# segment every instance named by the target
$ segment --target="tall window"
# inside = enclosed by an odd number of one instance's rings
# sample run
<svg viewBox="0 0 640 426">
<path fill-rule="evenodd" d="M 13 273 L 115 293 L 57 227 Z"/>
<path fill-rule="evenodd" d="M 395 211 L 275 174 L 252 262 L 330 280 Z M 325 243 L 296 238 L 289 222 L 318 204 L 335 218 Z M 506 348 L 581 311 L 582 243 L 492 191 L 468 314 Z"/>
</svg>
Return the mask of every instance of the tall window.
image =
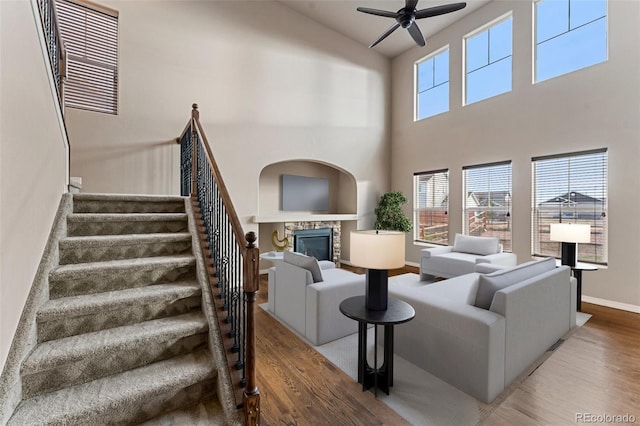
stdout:
<svg viewBox="0 0 640 426">
<path fill-rule="evenodd" d="M 449 110 L 449 49 L 448 46 L 416 63 L 416 120 L 420 120 Z"/>
<path fill-rule="evenodd" d="M 512 231 L 511 220 L 512 192 L 512 166 L 510 161 L 498 163 L 463 167 L 464 201 L 464 232 L 469 235 L 488 237 L 498 237 L 503 246 L 503 250 L 508 252 L 512 251 Z"/>
<path fill-rule="evenodd" d="M 605 61 L 607 57 L 607 5 L 606 0 L 540 0 L 535 3 L 535 35 L 536 39 L 535 60 L 535 82 L 542 81 Z"/>
<path fill-rule="evenodd" d="M 117 67 L 118 47 L 118 12 L 86 1 L 56 0 L 57 13 L 59 20 L 61 34 L 67 50 L 68 65 L 67 70 L 67 80 L 64 86 L 64 94 L 65 106 L 112 114 L 117 114 L 118 71 Z"/>
<path fill-rule="evenodd" d="M 512 90 L 512 16 L 510 14 L 500 18 L 487 26 L 465 37 L 465 66 L 466 70 L 465 89 L 465 105 L 489 98 Z"/>
<path fill-rule="evenodd" d="M 603 149 L 593 151 L 553 156 L 532 158 L 533 189 L 532 212 L 532 255 L 560 257 L 561 243 L 549 241 L 550 224 L 563 222 L 587 224 L 591 225 L 591 243 L 578 243 L 578 261 L 607 264 L 607 150 Z"/>
<path fill-rule="evenodd" d="M 449 225 L 448 216 L 449 184 L 449 174 L 448 170 L 440 170 L 436 171 L 414 173 L 414 237 L 416 241 L 427 242 L 437 244 L 448 245 L 448 234 Z"/>
</svg>

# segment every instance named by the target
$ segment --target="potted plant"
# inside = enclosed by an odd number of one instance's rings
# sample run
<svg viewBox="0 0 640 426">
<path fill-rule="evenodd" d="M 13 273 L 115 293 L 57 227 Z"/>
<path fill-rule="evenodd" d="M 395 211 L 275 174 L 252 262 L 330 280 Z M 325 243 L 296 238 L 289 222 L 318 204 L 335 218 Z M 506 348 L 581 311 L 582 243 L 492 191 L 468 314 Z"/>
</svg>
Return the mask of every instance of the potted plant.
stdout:
<svg viewBox="0 0 640 426">
<path fill-rule="evenodd" d="M 376 218 L 375 229 L 384 230 L 392 230 L 404 232 L 408 232 L 412 230 L 412 223 L 404 214 L 402 210 L 402 205 L 408 202 L 407 198 L 399 191 L 387 192 L 381 196 L 378 206 L 375 210 Z"/>
</svg>

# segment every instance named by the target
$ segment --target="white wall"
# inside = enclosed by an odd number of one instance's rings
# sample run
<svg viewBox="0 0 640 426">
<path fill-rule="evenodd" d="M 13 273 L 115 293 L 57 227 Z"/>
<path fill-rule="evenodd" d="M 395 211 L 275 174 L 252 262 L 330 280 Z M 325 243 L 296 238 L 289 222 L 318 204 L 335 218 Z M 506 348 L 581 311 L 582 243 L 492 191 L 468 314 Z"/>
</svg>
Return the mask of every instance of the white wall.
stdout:
<svg viewBox="0 0 640 426">
<path fill-rule="evenodd" d="M 24 304 L 30 289 L 49 234 L 58 205 L 65 186 L 65 147 L 55 111 L 55 102 L 49 84 L 44 61 L 37 35 L 33 12 L 29 1 L 4 1 L 0 2 L 0 59 L 1 63 L 0 86 L 0 366 L 4 365 Z"/>
<path fill-rule="evenodd" d="M 72 149 L 71 175 L 83 177 L 83 192 L 178 193 L 178 147 L 171 143 L 187 122 L 193 101 L 199 104 L 203 126 L 246 231 L 258 229 L 250 220 L 258 212 L 258 192 L 259 174 L 266 165 L 291 159 L 307 159 L 332 164 L 351 173 L 359 181 L 370 183 L 358 207 L 360 211 L 372 211 L 380 194 L 389 188 L 390 61 L 377 53 L 313 22 L 274 1 L 174 1 L 121 2 L 104 0 L 105 5 L 119 11 L 120 39 L 120 114 L 115 116 L 68 109 L 68 126 Z"/>
<path fill-rule="evenodd" d="M 413 49 L 393 60 L 392 139 L 392 187 L 412 195 L 412 172 L 448 168 L 450 172 L 450 236 L 462 231 L 462 166 L 505 160 L 513 161 L 513 244 L 520 263 L 529 260 L 531 251 L 530 213 L 531 209 L 531 157 L 606 147 L 609 151 L 609 264 L 607 269 L 583 273 L 583 294 L 613 302 L 640 306 L 640 269 L 636 266 L 640 255 L 640 178 L 637 167 L 640 162 L 640 36 L 637 30 L 640 19 L 640 2 L 628 0 L 609 0 L 609 61 L 537 84 L 532 84 L 532 6 L 528 1 L 494 1 L 431 38 L 426 49 Z M 510 10 L 513 11 L 513 91 L 462 108 L 462 36 Z M 450 43 L 451 111 L 413 123 L 413 62 Z M 420 247 L 407 240 L 407 260 L 418 263 Z"/>
</svg>

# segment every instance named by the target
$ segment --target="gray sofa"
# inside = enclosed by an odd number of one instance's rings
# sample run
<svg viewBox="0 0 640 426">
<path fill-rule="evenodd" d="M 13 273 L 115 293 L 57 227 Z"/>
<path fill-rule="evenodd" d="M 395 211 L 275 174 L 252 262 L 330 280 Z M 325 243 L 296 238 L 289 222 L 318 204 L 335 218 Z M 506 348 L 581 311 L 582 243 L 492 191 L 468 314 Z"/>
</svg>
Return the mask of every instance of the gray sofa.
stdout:
<svg viewBox="0 0 640 426">
<path fill-rule="evenodd" d="M 414 307 L 416 315 L 412 321 L 395 327 L 395 353 L 481 401 L 489 403 L 551 346 L 576 325 L 576 280 L 570 276 L 568 267 L 555 268 L 555 259 L 551 258 L 542 261 L 530 262 L 516 267 L 499 270 L 489 274 L 473 273 L 430 284 L 423 283 L 409 276 L 390 277 L 389 296 L 404 300 Z"/>
<path fill-rule="evenodd" d="M 327 261 L 318 261 L 314 258 L 291 252 L 283 252 L 283 260 L 269 270 L 269 284 L 268 305 L 271 312 L 290 327 L 305 337 L 314 345 L 321 345 L 328 342 L 358 332 L 358 323 L 343 315 L 338 308 L 344 299 L 365 294 L 365 276 L 356 274 L 346 270 L 336 268 L 334 263 Z"/>
<path fill-rule="evenodd" d="M 421 250 L 420 269 L 421 280 L 425 280 L 434 276 L 439 277 L 450 278 L 474 272 L 477 264 L 486 263 L 510 267 L 517 265 L 517 256 L 513 253 L 505 253 L 497 237 L 479 237 L 456 234 L 453 246 L 434 247 Z"/>
</svg>

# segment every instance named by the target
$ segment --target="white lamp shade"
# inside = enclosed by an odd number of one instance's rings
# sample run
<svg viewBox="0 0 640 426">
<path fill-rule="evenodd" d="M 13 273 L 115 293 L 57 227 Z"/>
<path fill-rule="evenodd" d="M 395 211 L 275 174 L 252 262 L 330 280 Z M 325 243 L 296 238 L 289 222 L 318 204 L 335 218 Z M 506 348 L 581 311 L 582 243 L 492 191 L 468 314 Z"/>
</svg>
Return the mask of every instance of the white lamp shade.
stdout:
<svg viewBox="0 0 640 426">
<path fill-rule="evenodd" d="M 399 268 L 405 266 L 405 233 L 396 231 L 372 230 L 362 230 L 350 232 L 350 261 L 353 265 L 369 269 L 386 270 Z"/>
<path fill-rule="evenodd" d="M 591 234 L 590 225 L 586 224 L 559 223 L 550 225 L 550 240 L 555 241 L 577 243 L 587 243 L 591 241 Z"/>
</svg>

